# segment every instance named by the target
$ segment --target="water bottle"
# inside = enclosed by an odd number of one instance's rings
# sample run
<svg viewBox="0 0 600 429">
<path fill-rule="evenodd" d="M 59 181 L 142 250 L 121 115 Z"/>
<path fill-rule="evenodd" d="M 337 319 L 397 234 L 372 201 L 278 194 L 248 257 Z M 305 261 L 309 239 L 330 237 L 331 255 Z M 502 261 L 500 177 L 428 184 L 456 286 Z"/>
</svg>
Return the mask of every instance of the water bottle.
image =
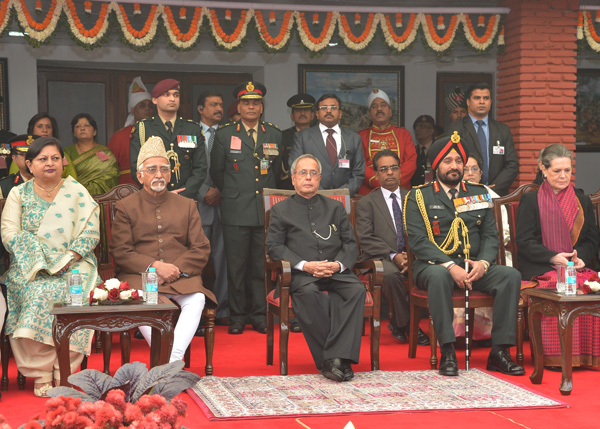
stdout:
<svg viewBox="0 0 600 429">
<path fill-rule="evenodd" d="M 158 304 L 158 277 L 156 271 L 154 267 L 149 267 L 146 278 L 146 304 Z"/>
<path fill-rule="evenodd" d="M 68 303 L 72 306 L 83 306 L 83 296 L 82 279 L 78 269 L 73 269 L 70 279 Z"/>
<path fill-rule="evenodd" d="M 574 262 L 568 262 L 566 270 L 566 288 L 565 295 L 576 295 L 577 285 L 576 274 L 576 270 L 574 266 Z"/>
<path fill-rule="evenodd" d="M 556 288 L 558 293 L 561 294 L 565 294 L 566 292 L 566 271 L 567 267 L 563 265 L 558 265 L 556 268 L 557 277 L 557 281 Z"/>
</svg>

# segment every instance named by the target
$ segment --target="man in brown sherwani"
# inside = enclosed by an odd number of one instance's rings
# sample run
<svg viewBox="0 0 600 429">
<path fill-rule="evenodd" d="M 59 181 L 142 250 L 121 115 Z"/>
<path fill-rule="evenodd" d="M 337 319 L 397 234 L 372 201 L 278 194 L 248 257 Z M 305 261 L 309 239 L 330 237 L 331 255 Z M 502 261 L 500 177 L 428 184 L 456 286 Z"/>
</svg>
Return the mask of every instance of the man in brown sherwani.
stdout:
<svg viewBox="0 0 600 429">
<path fill-rule="evenodd" d="M 165 186 L 170 182 L 171 170 L 168 158 L 161 137 L 150 137 L 141 148 L 137 161 L 137 178 L 144 187 L 141 191 L 116 203 L 110 247 L 119 280 L 128 282 L 135 289 L 142 289 L 140 273 L 154 266 L 159 278 L 159 293 L 177 302 L 181 307 L 181 313 L 174 332 L 174 342 L 170 361 L 181 360 L 195 333 L 207 298 L 216 304 L 214 294 L 203 287 L 201 275 L 210 254 L 210 244 L 204 233 L 195 201 L 168 191 Z M 150 345 L 151 328 L 146 326 L 139 329 Z"/>
</svg>

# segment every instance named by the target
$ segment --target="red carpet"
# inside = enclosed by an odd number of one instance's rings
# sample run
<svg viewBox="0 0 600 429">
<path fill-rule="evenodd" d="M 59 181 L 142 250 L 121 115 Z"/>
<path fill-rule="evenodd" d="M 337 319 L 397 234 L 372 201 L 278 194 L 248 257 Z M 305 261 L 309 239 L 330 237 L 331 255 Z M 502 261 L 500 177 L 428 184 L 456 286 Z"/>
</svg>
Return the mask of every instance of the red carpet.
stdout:
<svg viewBox="0 0 600 429">
<path fill-rule="evenodd" d="M 571 408 L 552 409 L 451 412 L 400 413 L 341 416 L 288 418 L 210 422 L 186 392 L 180 395 L 188 404 L 188 416 L 185 422 L 186 428 L 258 428 L 262 429 L 281 428 L 342 429 L 350 420 L 356 428 L 395 428 L 405 426 L 419 428 L 443 428 L 480 429 L 484 424 L 488 428 L 582 428 L 599 428 L 600 410 L 598 403 L 600 372 L 576 368 L 573 375 L 573 390 L 570 396 L 563 397 L 558 390 L 561 377 L 560 373 L 545 371 L 542 384 L 533 386 L 528 378 L 532 371 L 528 343 L 525 343 L 527 376 L 517 377 L 499 376 L 551 398 L 570 404 Z M 266 366 L 266 337 L 250 330 L 239 336 L 228 335 L 226 327 L 218 326 L 216 334 L 214 364 L 214 376 L 278 375 L 278 359 L 272 367 Z M 16 368 L 12 359 L 9 369 L 10 384 L 9 391 L 3 392 L 0 401 L 0 412 L 15 429 L 44 408 L 45 400 L 33 396 L 33 382 L 29 379 L 25 391 L 18 391 L 16 383 Z M 407 359 L 408 345 L 399 344 L 383 327 L 380 353 L 382 370 L 396 371 L 429 369 L 429 347 L 419 347 L 416 359 Z M 317 373 L 302 334 L 291 334 L 289 353 L 289 374 Z M 204 350 L 202 338 L 194 338 L 191 371 L 204 375 Z M 132 340 L 132 359 L 149 364 L 149 349 L 143 340 Z M 361 362 L 353 368 L 356 372 L 369 371 L 369 338 L 365 336 L 362 343 Z M 485 368 L 488 349 L 474 348 L 470 363 L 472 368 Z M 114 343 L 111 367 L 113 373 L 120 365 L 120 355 L 117 342 Z M 102 356 L 94 353 L 90 359 L 89 368 L 102 369 Z M 464 366 L 464 353 L 459 349 L 458 354 L 460 366 Z"/>
</svg>

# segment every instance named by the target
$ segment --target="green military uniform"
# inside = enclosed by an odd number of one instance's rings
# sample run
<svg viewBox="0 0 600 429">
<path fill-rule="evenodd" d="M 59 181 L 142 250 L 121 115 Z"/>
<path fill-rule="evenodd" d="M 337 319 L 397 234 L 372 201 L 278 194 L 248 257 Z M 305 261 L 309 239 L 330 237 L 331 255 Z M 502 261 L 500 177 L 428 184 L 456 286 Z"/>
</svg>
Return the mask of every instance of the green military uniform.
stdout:
<svg viewBox="0 0 600 429">
<path fill-rule="evenodd" d="M 207 165 L 206 152 L 204 148 L 204 138 L 199 124 L 193 121 L 177 117 L 174 122 L 172 136 L 167 130 L 159 115 L 137 122 L 133 128 L 130 146 L 130 166 L 133 179 L 139 184 L 137 177 L 137 158 L 141 147 L 140 142 L 144 141 L 153 136 L 158 136 L 163 140 L 171 165 L 171 180 L 167 187 L 169 191 L 186 188 L 180 195 L 196 200 L 201 185 L 206 177 L 207 173 Z M 143 139 L 139 137 L 143 134 Z"/>
<path fill-rule="evenodd" d="M 264 207 L 262 197 L 262 188 L 276 188 L 276 179 L 280 173 L 281 132 L 274 124 L 258 122 L 255 144 L 241 121 L 223 126 L 216 131 L 213 148 L 211 152 L 210 173 L 214 184 L 221 192 L 221 202 L 220 207 L 228 269 L 228 292 L 230 308 L 230 322 L 245 324 L 247 315 L 253 325 L 265 322 L 264 265 Z M 247 294 L 250 302 L 246 302 Z"/>
<path fill-rule="evenodd" d="M 7 198 L 12 188 L 24 183 L 23 178 L 20 173 L 13 173 L 0 180 L 0 198 Z"/>
<path fill-rule="evenodd" d="M 412 190 L 409 194 L 405 205 L 404 218 L 409 246 L 416 259 L 413 265 L 413 278 L 419 288 L 428 290 L 429 307 L 440 344 L 455 343 L 455 335 L 452 327 L 453 313 L 452 294 L 455 284 L 449 270 L 440 264 L 452 261 L 461 267 L 465 267 L 464 240 L 461 226 L 457 232 L 457 239 L 460 243 L 457 249 L 451 252 L 452 245 L 447 249 L 450 254 L 446 254 L 439 248 L 447 237 L 455 218 L 461 218 L 468 230 L 468 240 L 471 245 L 469 259 L 476 261 L 484 260 L 491 264 L 485 275 L 472 284 L 473 289 L 483 291 L 494 296 L 492 340 L 494 345 L 516 345 L 516 316 L 520 291 L 520 277 L 518 271 L 510 267 L 494 265 L 499 245 L 499 240 L 491 204 L 485 202 L 485 197 L 469 199 L 468 197 L 486 195 L 487 191 L 483 185 L 461 182 L 458 188 L 457 199 L 464 204 L 466 211 L 460 212 L 437 180 Z M 429 239 L 428 226 L 434 242 Z"/>
</svg>

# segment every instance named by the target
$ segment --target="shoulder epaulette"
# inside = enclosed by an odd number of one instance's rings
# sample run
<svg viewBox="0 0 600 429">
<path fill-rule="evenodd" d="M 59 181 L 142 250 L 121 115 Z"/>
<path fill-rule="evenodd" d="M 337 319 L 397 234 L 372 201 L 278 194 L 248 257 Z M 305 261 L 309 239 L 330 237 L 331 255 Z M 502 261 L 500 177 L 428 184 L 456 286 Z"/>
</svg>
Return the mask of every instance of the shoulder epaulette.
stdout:
<svg viewBox="0 0 600 429">
<path fill-rule="evenodd" d="M 187 119 L 179 118 L 183 121 L 187 121 L 187 122 L 199 125 L 199 123 L 191 119 Z"/>
<path fill-rule="evenodd" d="M 413 189 L 420 188 L 421 188 L 432 185 L 434 183 L 432 182 L 428 182 L 420 185 L 412 186 Z"/>
<path fill-rule="evenodd" d="M 478 186 L 485 187 L 485 185 L 481 183 L 471 181 L 467 180 L 464 180 L 464 182 L 470 185 L 474 185 Z"/>
<path fill-rule="evenodd" d="M 269 122 L 264 122 L 263 120 L 262 124 L 270 126 L 278 130 L 279 130 L 279 127 L 278 126 L 274 124 Z"/>
<path fill-rule="evenodd" d="M 231 126 L 235 124 L 235 122 L 227 122 L 229 123 L 219 125 L 218 129 L 226 128 L 227 127 Z"/>
</svg>

